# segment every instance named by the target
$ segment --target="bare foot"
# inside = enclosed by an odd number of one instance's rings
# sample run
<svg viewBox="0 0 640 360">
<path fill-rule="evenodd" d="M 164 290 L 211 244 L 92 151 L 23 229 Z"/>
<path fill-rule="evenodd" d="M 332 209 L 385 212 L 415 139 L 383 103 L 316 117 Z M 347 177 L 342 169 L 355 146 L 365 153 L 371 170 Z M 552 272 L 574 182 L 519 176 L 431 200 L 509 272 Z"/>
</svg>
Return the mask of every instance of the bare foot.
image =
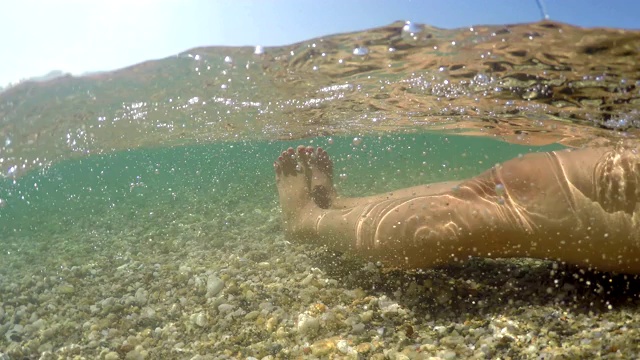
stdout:
<svg viewBox="0 0 640 360">
<path fill-rule="evenodd" d="M 301 211 L 307 206 L 313 203 L 310 193 L 310 172 L 306 156 L 299 156 L 292 147 L 281 153 L 281 154 L 274 163 L 274 167 L 276 174 L 276 184 L 278 189 L 280 204 L 288 227 L 292 230 L 291 227 L 295 226 L 294 222 L 299 216 Z"/>
<path fill-rule="evenodd" d="M 327 209 L 332 206 L 337 196 L 337 194 L 333 186 L 333 164 L 326 151 L 320 147 L 316 149 L 310 146 L 308 147 L 298 147 L 298 152 L 303 153 L 310 172 L 310 194 L 316 205 L 323 209 Z"/>
</svg>

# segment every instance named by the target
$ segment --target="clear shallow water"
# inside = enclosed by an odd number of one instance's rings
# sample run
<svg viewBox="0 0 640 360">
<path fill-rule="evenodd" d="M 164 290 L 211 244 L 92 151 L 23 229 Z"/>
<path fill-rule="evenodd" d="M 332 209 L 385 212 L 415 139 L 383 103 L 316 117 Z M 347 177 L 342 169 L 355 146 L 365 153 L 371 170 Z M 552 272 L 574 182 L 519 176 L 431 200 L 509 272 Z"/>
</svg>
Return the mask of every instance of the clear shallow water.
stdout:
<svg viewBox="0 0 640 360">
<path fill-rule="evenodd" d="M 33 356 L 47 351 L 71 357 L 74 343 L 88 359 L 112 350 L 123 357 L 146 339 L 157 341 L 143 347 L 153 355 L 184 359 L 196 354 L 218 354 L 231 347 L 244 356 L 258 356 L 266 351 L 243 348 L 267 340 L 276 329 L 262 326 L 272 318 L 292 335 L 272 340 L 287 354 L 298 357 L 309 346 L 340 334 L 356 344 L 347 331 L 327 320 L 316 335 L 296 335 L 297 317 L 318 300 L 333 310 L 356 305 L 332 293 L 308 295 L 306 287 L 282 301 L 280 287 L 294 288 L 311 274 L 329 284 L 340 283 L 342 293 L 362 292 L 361 298 L 375 298 L 381 310 L 388 295 L 415 318 L 366 325 L 372 335 L 357 341 L 383 344 L 370 353 L 382 353 L 406 343 L 395 335 L 374 337 L 379 328 L 415 328 L 416 332 L 465 324 L 465 316 L 481 323 L 503 315 L 524 325 L 518 309 L 525 305 L 542 313 L 532 317 L 546 319 L 559 311 L 597 311 L 614 303 L 629 307 L 589 319 L 591 328 L 620 322 L 628 310 L 635 317 L 638 298 L 634 281 L 613 289 L 586 285 L 584 274 L 533 263 L 476 264 L 460 272 L 428 272 L 429 294 L 398 283 L 409 280 L 369 273 L 366 264 L 308 260 L 323 256 L 321 250 L 284 245 L 272 165 L 280 150 L 300 144 L 322 146 L 333 156 L 338 190 L 348 196 L 362 196 L 414 185 L 473 176 L 497 163 L 526 153 L 621 140 L 636 141 L 638 118 L 638 32 L 581 29 L 547 22 L 519 26 L 445 30 L 423 27 L 419 34 L 405 34 L 401 23 L 360 33 L 330 36 L 254 54 L 254 48 L 203 48 L 111 73 L 19 85 L 0 94 L 0 130 L 5 139 L 0 155 L 3 176 L 0 185 L 0 346 L 13 356 Z M 201 311 L 213 320 L 220 297 L 250 312 L 270 300 L 286 312 L 247 320 L 211 322 L 196 332 L 193 321 Z M 202 281 L 213 274 L 228 282 L 218 298 L 203 297 Z M 165 330 L 174 325 L 186 337 L 160 343 L 165 335 L 149 335 L 146 331 Z M 258 325 L 261 341 L 231 336 Z M 257 281 L 252 269 L 271 275 L 287 285 Z M 145 309 L 168 314 L 176 302 L 182 307 L 166 321 Z M 148 303 L 134 300 L 141 289 L 150 293 Z M 114 296 L 116 309 L 102 303 Z M 48 326 L 32 328 L 39 318 Z M 56 329 L 60 336 L 51 336 L 46 329 Z M 141 337 L 134 341 L 119 332 Z M 202 346 L 207 333 L 211 344 Z M 255 297 L 246 294 L 250 286 Z"/>
<path fill-rule="evenodd" d="M 51 235 L 63 235 L 67 232 L 121 232 L 138 227 L 163 233 L 180 224 L 188 224 L 189 213 L 205 211 L 211 222 L 210 240 L 217 242 L 229 241 L 225 237 L 232 228 L 247 226 L 260 219 L 250 219 L 255 210 L 273 213 L 277 203 L 272 163 L 281 150 L 301 144 L 321 146 L 334 155 L 337 185 L 345 196 L 362 196 L 425 183 L 466 178 L 483 171 L 499 162 L 533 151 L 547 151 L 563 148 L 559 145 L 539 146 L 517 145 L 479 137 L 468 137 L 431 132 L 357 137 L 342 136 L 320 137 L 289 141 L 248 141 L 215 143 L 204 145 L 131 150 L 62 161 L 43 171 L 30 173 L 17 179 L 4 179 L 2 189 L 5 202 L 0 219 L 0 224 L 5 230 L 5 250 L 1 256 L 9 262 L 16 257 L 26 265 L 31 262 L 20 260 L 22 253 L 37 254 L 45 258 L 54 255 L 41 247 L 48 248 Z M 97 241 L 78 245 L 89 256 L 97 249 L 107 245 Z"/>
</svg>

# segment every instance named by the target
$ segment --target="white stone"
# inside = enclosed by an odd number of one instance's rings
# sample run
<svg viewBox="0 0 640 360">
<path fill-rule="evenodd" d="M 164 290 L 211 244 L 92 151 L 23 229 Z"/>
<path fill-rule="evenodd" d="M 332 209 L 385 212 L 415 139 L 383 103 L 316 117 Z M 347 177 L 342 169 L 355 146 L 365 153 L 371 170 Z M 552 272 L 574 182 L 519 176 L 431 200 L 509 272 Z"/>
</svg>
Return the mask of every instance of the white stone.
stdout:
<svg viewBox="0 0 640 360">
<path fill-rule="evenodd" d="M 200 313 L 196 313 L 191 315 L 190 319 L 192 323 L 200 327 L 203 327 L 207 325 L 208 321 L 205 314 L 201 312 Z"/>
<path fill-rule="evenodd" d="M 443 350 L 438 353 L 438 357 L 439 357 L 445 360 L 453 360 L 457 358 L 457 356 L 455 352 L 450 350 Z"/>
<path fill-rule="evenodd" d="M 336 345 L 336 346 L 338 350 L 339 351 L 344 354 L 348 354 L 353 352 L 353 349 L 349 346 L 347 341 L 345 340 L 339 340 Z"/>
<path fill-rule="evenodd" d="M 140 346 L 136 346 L 136 348 L 127 353 L 125 357 L 125 360 L 143 360 L 147 358 L 148 352 L 145 350 Z"/>
<path fill-rule="evenodd" d="M 148 299 L 148 293 L 145 289 L 141 288 L 138 288 L 135 294 L 135 302 L 140 305 L 145 305 Z"/>
<path fill-rule="evenodd" d="M 320 323 L 318 319 L 306 313 L 303 313 L 298 316 L 297 329 L 301 334 L 312 334 L 316 332 L 320 327 Z"/>
<path fill-rule="evenodd" d="M 360 318 L 362 322 L 367 323 L 371 321 L 373 317 L 373 312 L 372 310 L 368 310 L 360 314 Z"/>
<path fill-rule="evenodd" d="M 313 279 L 313 274 L 309 274 L 302 280 L 300 284 L 303 286 L 307 286 L 311 284 L 311 282 Z"/>
<path fill-rule="evenodd" d="M 104 360 L 118 360 L 120 358 L 118 354 L 118 353 L 112 351 L 112 352 L 107 353 L 104 358 Z"/>
<path fill-rule="evenodd" d="M 214 275 L 210 275 L 207 281 L 207 296 L 210 297 L 215 296 L 223 289 L 225 284 L 223 280 Z"/>
<path fill-rule="evenodd" d="M 46 327 L 47 325 L 46 321 L 42 319 L 39 319 L 35 321 L 30 325 L 37 331 L 39 331 Z"/>
<path fill-rule="evenodd" d="M 150 307 L 146 307 L 142 309 L 141 314 L 143 316 L 147 318 L 152 318 L 155 316 L 156 312 L 153 308 Z"/>
<path fill-rule="evenodd" d="M 365 325 L 362 323 L 356 323 L 352 325 L 352 334 L 359 334 L 363 333 L 365 329 Z"/>
<path fill-rule="evenodd" d="M 104 309 L 104 307 L 113 306 L 115 302 L 115 300 L 112 296 L 101 301 L 101 305 Z"/>
<path fill-rule="evenodd" d="M 221 304 L 218 306 L 218 310 L 220 312 L 218 313 L 225 314 L 232 311 L 235 307 L 234 305 L 228 304 L 224 303 L 226 304 Z"/>
</svg>

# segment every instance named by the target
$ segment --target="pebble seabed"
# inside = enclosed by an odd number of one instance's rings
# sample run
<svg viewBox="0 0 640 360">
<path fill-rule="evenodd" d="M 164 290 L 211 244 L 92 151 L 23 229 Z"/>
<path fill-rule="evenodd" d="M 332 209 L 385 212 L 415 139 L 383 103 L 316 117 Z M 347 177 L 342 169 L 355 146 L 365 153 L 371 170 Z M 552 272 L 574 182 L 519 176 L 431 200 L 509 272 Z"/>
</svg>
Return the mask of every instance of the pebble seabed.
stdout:
<svg viewBox="0 0 640 360">
<path fill-rule="evenodd" d="M 92 253 L 75 255 L 75 265 L 60 264 L 44 254 L 31 260 L 40 266 L 2 268 L 0 279 L 0 359 L 402 359 L 524 359 L 635 358 L 640 350 L 639 279 L 632 277 L 583 271 L 551 262 L 531 260 L 471 260 L 459 266 L 410 273 L 384 270 L 375 264 L 307 245 L 291 244 L 283 238 L 276 209 L 264 212 L 256 210 L 254 223 L 261 225 L 216 235 L 199 222 L 178 225 L 174 234 L 152 244 L 149 237 L 123 233 L 100 236 L 112 237 L 110 244 Z M 217 236 L 236 238 L 219 242 L 211 241 Z"/>
</svg>

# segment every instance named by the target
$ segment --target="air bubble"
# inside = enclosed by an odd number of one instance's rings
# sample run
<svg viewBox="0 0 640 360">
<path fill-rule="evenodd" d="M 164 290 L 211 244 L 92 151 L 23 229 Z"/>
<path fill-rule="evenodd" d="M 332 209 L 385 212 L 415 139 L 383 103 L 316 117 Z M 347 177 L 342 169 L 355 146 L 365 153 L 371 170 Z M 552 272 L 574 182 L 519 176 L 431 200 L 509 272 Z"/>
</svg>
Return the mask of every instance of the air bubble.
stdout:
<svg viewBox="0 0 640 360">
<path fill-rule="evenodd" d="M 402 32 L 405 33 L 411 34 L 412 35 L 421 32 L 422 30 L 420 26 L 410 21 L 406 21 L 405 24 L 402 29 Z"/>
<path fill-rule="evenodd" d="M 358 56 L 365 56 L 369 54 L 369 49 L 365 47 L 357 46 L 359 47 L 354 48 L 353 53 L 353 55 Z"/>
<path fill-rule="evenodd" d="M 480 73 L 479 73 L 475 75 L 473 79 L 474 83 L 478 84 L 479 85 L 487 85 L 490 81 L 489 77 L 487 75 Z"/>
<path fill-rule="evenodd" d="M 358 137 L 355 137 L 352 142 L 353 146 L 359 146 L 362 142 L 362 138 Z"/>
<path fill-rule="evenodd" d="M 259 45 L 257 45 L 254 50 L 254 54 L 256 55 L 260 55 L 264 54 L 264 47 Z"/>
</svg>

